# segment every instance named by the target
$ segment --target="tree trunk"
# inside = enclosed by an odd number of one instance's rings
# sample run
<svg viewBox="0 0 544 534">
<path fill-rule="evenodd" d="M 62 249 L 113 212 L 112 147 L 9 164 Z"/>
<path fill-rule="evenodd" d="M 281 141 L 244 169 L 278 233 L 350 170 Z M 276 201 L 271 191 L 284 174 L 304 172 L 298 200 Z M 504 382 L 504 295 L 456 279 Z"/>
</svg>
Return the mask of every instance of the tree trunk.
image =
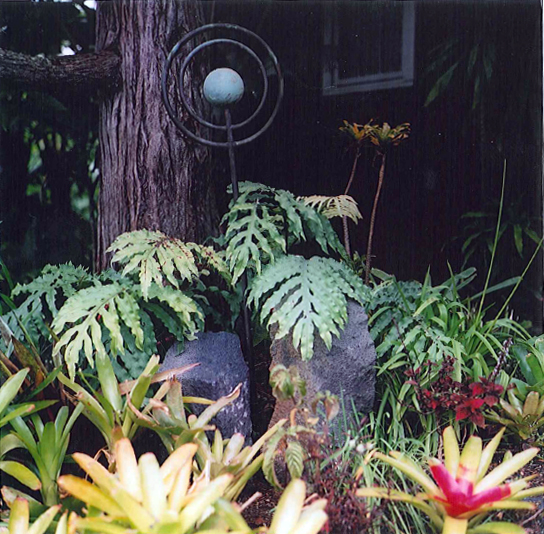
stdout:
<svg viewBox="0 0 544 534">
<path fill-rule="evenodd" d="M 121 56 L 120 85 L 115 92 L 102 96 L 99 121 L 101 186 L 100 190 L 96 264 L 98 271 L 107 268 L 109 260 L 108 247 L 117 236 L 124 232 L 145 228 L 155 230 L 189 241 L 200 241 L 216 227 L 218 219 L 210 175 L 210 152 L 207 148 L 185 139 L 168 116 L 161 98 L 161 75 L 164 62 L 171 48 L 185 33 L 201 24 L 201 8 L 198 2 L 177 0 L 159 0 L 151 1 L 119 0 L 115 2 L 99 2 L 97 10 L 97 51 L 110 50 Z M 194 94 L 202 83 L 202 71 L 188 69 L 185 86 L 187 93 Z M 170 78 L 170 91 L 172 102 L 178 102 L 176 76 L 181 62 L 177 62 Z M 180 119 L 189 121 L 188 128 L 205 136 L 178 106 Z M 192 101 L 198 107 L 198 97 Z"/>
</svg>

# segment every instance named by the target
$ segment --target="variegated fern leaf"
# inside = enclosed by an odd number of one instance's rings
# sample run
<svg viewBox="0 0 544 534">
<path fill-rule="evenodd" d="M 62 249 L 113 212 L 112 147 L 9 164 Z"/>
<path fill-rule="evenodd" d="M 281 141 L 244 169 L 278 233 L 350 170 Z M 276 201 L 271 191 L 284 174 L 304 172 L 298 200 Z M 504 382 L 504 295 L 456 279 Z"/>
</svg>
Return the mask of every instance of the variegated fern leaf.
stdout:
<svg viewBox="0 0 544 534">
<path fill-rule="evenodd" d="M 53 330 L 60 338 L 55 345 L 53 355 L 63 353 L 71 378 L 75 373 L 75 369 L 79 362 L 80 351 L 82 351 L 90 364 L 94 364 L 94 351 L 101 355 L 106 355 L 105 340 L 109 338 L 109 351 L 114 357 L 126 350 L 122 327 L 127 328 L 134 338 L 136 347 L 142 350 L 144 343 L 144 331 L 142 327 L 141 306 L 154 314 L 172 331 L 174 330 L 178 337 L 194 338 L 194 334 L 203 327 L 204 317 L 196 302 L 171 286 L 151 285 L 148 291 L 147 299 L 142 302 L 139 288 L 128 279 L 118 277 L 106 284 L 97 280 L 94 286 L 79 291 L 69 298 L 60 310 L 52 324 Z M 171 309 L 173 313 L 168 313 L 167 308 Z M 103 338 L 106 331 L 107 337 Z"/>
<path fill-rule="evenodd" d="M 273 264 L 266 267 L 260 276 L 255 277 L 251 283 L 248 304 L 260 310 L 260 321 L 270 329 L 273 325 L 277 324 L 276 340 L 291 333 L 295 349 L 299 350 L 304 361 L 312 358 L 315 329 L 328 348 L 332 347 L 332 334 L 339 336 L 347 321 L 347 298 L 363 303 L 366 289 L 361 280 L 345 265 L 332 259 L 315 257 L 308 260 L 300 256 L 281 257 Z"/>
<path fill-rule="evenodd" d="M 336 217 L 347 217 L 357 224 L 359 219 L 363 219 L 358 207 L 357 202 L 349 195 L 328 196 L 316 195 L 299 197 L 304 203 L 314 208 L 328 219 Z"/>
<path fill-rule="evenodd" d="M 229 273 L 225 263 L 211 247 L 206 247 L 191 243 L 186 243 L 176 238 L 170 237 L 158 231 L 150 231 L 145 229 L 122 234 L 113 242 L 107 251 L 115 253 L 111 261 L 124 264 L 123 275 L 136 271 L 138 272 L 142 294 L 146 301 L 149 297 L 150 288 L 153 282 L 159 287 L 164 287 L 165 280 L 178 290 L 183 282 L 191 282 L 200 275 L 197 262 L 205 267 L 201 274 L 209 274 L 206 268 L 210 268 L 216 271 L 228 281 Z"/>
<path fill-rule="evenodd" d="M 345 251 L 328 220 L 314 209 L 298 199 L 290 192 L 251 182 L 240 182 L 240 195 L 236 202 L 232 202 L 229 211 L 222 220 L 227 223 L 225 238 L 227 245 L 226 253 L 227 261 L 235 283 L 246 269 L 252 268 L 260 275 L 263 264 L 272 263 L 277 258 L 284 255 L 289 247 L 295 243 L 311 238 L 316 240 L 324 252 L 334 251 L 345 257 Z"/>
</svg>

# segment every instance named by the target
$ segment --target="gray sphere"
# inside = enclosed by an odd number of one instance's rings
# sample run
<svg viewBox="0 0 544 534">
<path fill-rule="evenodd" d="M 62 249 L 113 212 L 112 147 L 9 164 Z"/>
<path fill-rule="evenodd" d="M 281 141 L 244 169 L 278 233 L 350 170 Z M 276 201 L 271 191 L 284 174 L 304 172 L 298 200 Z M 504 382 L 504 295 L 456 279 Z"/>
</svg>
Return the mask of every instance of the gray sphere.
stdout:
<svg viewBox="0 0 544 534">
<path fill-rule="evenodd" d="M 229 68 L 218 68 L 208 74 L 204 82 L 203 90 L 204 96 L 212 105 L 221 106 L 226 106 L 237 103 L 242 98 L 244 91 L 244 84 L 240 75 L 235 71 Z"/>
</svg>

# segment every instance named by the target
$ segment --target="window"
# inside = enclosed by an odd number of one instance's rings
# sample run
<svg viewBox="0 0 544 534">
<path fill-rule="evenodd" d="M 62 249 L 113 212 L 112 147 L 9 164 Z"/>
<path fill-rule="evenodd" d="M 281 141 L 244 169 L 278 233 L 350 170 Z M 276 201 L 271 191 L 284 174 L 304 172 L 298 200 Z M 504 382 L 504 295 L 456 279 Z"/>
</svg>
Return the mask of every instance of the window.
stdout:
<svg viewBox="0 0 544 534">
<path fill-rule="evenodd" d="M 323 95 L 339 95 L 348 93 L 413 86 L 414 74 L 415 7 L 413 2 L 362 2 L 348 6 L 340 4 L 325 24 L 325 59 L 323 77 Z"/>
</svg>

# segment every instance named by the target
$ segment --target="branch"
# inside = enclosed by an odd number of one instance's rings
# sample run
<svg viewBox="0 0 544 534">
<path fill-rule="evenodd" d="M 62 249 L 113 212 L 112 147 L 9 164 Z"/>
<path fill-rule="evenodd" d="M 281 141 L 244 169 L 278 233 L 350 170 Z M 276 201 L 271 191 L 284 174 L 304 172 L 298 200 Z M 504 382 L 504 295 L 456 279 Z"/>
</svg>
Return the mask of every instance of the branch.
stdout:
<svg viewBox="0 0 544 534">
<path fill-rule="evenodd" d="M 103 51 L 99 53 L 79 54 L 49 58 L 38 56 L 31 56 L 11 51 L 0 49 L 0 81 L 40 90 L 71 89 L 91 89 L 115 84 L 119 78 L 120 57 L 109 51 Z"/>
</svg>

